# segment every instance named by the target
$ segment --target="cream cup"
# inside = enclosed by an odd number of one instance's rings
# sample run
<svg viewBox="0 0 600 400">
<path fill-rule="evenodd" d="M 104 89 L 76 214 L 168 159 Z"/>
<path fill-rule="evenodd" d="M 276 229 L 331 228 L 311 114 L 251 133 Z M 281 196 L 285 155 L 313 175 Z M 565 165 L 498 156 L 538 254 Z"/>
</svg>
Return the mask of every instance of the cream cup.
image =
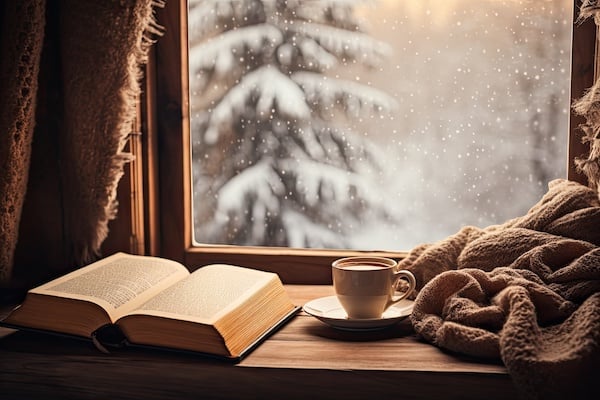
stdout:
<svg viewBox="0 0 600 400">
<path fill-rule="evenodd" d="M 389 307 L 410 295 L 417 285 L 414 275 L 408 270 L 397 270 L 397 262 L 392 259 L 383 257 L 357 256 L 338 259 L 332 263 L 332 274 L 334 290 L 339 301 L 346 312 L 349 319 L 376 319 L 381 318 L 383 314 Z M 399 293 L 401 288 L 405 291 Z"/>
</svg>

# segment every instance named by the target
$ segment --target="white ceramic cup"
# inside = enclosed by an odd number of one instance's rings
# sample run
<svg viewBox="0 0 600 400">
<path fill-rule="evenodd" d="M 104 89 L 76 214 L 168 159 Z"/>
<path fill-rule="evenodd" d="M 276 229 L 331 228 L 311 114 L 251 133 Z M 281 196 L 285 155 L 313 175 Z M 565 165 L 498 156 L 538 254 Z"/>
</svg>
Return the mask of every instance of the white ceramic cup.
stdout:
<svg viewBox="0 0 600 400">
<path fill-rule="evenodd" d="M 332 263 L 332 274 L 334 290 L 339 301 L 350 319 L 380 319 L 387 308 L 410 295 L 417 285 L 414 275 L 408 270 L 397 270 L 397 262 L 393 259 L 381 257 L 357 256 L 338 259 Z M 400 288 L 405 289 L 399 293 Z"/>
</svg>

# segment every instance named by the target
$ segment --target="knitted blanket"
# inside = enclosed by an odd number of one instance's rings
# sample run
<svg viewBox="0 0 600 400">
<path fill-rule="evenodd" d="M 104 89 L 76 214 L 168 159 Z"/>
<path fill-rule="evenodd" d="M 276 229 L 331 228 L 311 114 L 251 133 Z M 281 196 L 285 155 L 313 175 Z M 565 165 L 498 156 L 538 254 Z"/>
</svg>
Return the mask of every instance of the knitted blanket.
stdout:
<svg viewBox="0 0 600 400">
<path fill-rule="evenodd" d="M 564 180 L 550 182 L 548 192 L 526 215 L 485 229 L 466 227 L 439 243 L 417 246 L 399 265 L 415 273 L 419 289 L 411 319 L 416 332 L 424 339 L 446 350 L 476 357 L 501 359 L 523 398 L 589 398 L 590 393 L 600 394 L 599 385 L 591 380 L 600 377 L 600 242 L 600 203 L 596 191 L 577 183 Z"/>
</svg>

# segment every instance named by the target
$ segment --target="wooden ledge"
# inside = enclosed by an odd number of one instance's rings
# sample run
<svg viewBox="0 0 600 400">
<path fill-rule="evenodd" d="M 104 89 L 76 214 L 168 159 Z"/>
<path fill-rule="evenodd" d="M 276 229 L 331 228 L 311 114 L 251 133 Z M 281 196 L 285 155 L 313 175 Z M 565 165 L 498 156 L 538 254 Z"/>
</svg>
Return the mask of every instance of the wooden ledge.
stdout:
<svg viewBox="0 0 600 400">
<path fill-rule="evenodd" d="M 418 339 L 408 319 L 402 321 L 396 325 L 381 331 L 367 332 L 347 332 L 334 329 L 303 312 L 287 325 L 259 347 L 238 365 L 250 367 L 293 368 L 348 370 L 405 371 L 474 373 L 507 375 L 507 370 L 501 363 L 492 361 L 488 363 L 447 353 L 434 346 Z M 332 286 L 294 285 L 285 285 L 296 305 L 302 305 L 315 298 L 333 295 Z"/>
<path fill-rule="evenodd" d="M 237 365 L 187 354 L 139 349 L 126 349 L 108 354 L 101 353 L 88 342 L 30 332 L 15 332 L 5 329 L 0 330 L 0 399 L 37 398 L 85 399 L 89 398 L 150 399 L 176 398 L 237 399 L 246 398 L 269 399 L 360 399 L 369 398 L 386 399 L 451 398 L 464 399 L 504 399 L 518 396 L 504 366 L 497 362 L 487 363 L 447 353 L 418 339 L 407 319 L 383 331 L 364 333 L 338 331 L 310 316 L 301 313 L 256 349 Z M 331 285 L 285 285 L 296 305 L 302 305 L 312 299 L 333 294 Z"/>
</svg>

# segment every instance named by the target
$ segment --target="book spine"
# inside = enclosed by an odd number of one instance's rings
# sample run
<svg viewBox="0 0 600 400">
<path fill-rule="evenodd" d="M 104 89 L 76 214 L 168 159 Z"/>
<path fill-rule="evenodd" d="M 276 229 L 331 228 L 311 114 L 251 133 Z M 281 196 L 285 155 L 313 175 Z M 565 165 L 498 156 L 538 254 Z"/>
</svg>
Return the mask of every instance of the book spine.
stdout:
<svg viewBox="0 0 600 400">
<path fill-rule="evenodd" d="M 122 348 L 127 346 L 127 338 L 119 327 L 114 324 L 106 324 L 94 331 L 91 336 L 93 343 L 98 350 L 104 353 L 110 353 L 110 349 L 115 349 Z"/>
</svg>

